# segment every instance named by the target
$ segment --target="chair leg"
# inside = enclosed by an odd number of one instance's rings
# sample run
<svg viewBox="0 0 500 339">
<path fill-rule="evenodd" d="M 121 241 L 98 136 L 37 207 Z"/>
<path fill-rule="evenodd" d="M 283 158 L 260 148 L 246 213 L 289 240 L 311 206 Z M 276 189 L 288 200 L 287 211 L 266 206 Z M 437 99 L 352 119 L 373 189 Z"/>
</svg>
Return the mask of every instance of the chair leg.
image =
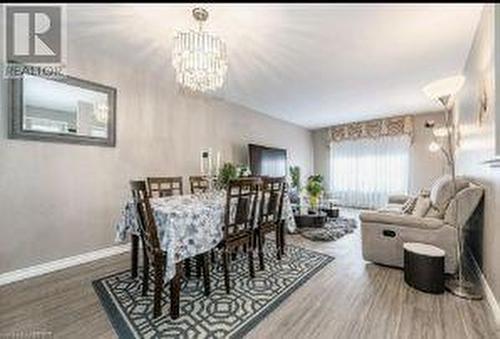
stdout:
<svg viewBox="0 0 500 339">
<path fill-rule="evenodd" d="M 247 247 L 247 251 L 249 270 L 250 278 L 255 278 L 255 273 L 253 259 L 253 251 L 250 245 Z"/>
<path fill-rule="evenodd" d="M 161 300 L 162 300 L 161 296 L 163 289 L 164 276 L 163 267 L 163 262 L 160 261 L 162 260 L 154 260 L 160 262 L 156 262 L 154 269 L 154 274 L 155 278 L 154 285 L 154 296 L 153 317 L 155 318 L 159 317 L 161 314 Z"/>
<path fill-rule="evenodd" d="M 190 279 L 191 277 L 191 261 L 189 257 L 188 259 L 184 260 L 185 270 L 185 274 L 187 279 Z"/>
<path fill-rule="evenodd" d="M 204 291 L 205 296 L 209 297 L 210 293 L 210 278 L 209 263 L 208 254 L 206 253 L 202 253 L 200 257 L 201 261 L 199 266 L 202 268 L 203 275 Z"/>
<path fill-rule="evenodd" d="M 263 244 L 263 239 L 264 235 L 262 231 L 263 230 L 258 230 L 258 240 L 257 238 L 258 248 L 259 266 L 260 271 L 265 269 L 264 263 Z"/>
<path fill-rule="evenodd" d="M 229 258 L 229 254 L 225 248 L 222 252 L 223 260 L 224 278 L 226 293 L 230 293 L 230 288 L 229 271 L 228 262 Z"/>
<path fill-rule="evenodd" d="M 180 295 L 182 263 L 176 263 L 176 274 L 172 279 L 170 283 L 170 315 L 172 319 L 176 319 L 179 317 L 180 301 Z"/>
<path fill-rule="evenodd" d="M 279 223 L 275 226 L 276 244 L 276 249 L 277 259 L 280 260 L 281 260 L 281 256 L 282 252 L 281 247 L 281 230 L 280 223 Z"/>
<path fill-rule="evenodd" d="M 138 254 L 139 240 L 139 236 L 135 235 L 136 234 L 131 234 L 131 275 L 133 279 L 137 278 L 138 274 Z"/>
<path fill-rule="evenodd" d="M 279 226 L 280 228 L 281 239 L 280 240 L 281 256 L 284 256 L 285 254 L 285 238 L 286 232 L 284 220 L 283 222 L 282 220 Z"/>
<path fill-rule="evenodd" d="M 142 296 L 147 296 L 149 284 L 149 259 L 147 255 L 145 247 L 143 247 L 143 264 L 142 283 Z"/>
</svg>

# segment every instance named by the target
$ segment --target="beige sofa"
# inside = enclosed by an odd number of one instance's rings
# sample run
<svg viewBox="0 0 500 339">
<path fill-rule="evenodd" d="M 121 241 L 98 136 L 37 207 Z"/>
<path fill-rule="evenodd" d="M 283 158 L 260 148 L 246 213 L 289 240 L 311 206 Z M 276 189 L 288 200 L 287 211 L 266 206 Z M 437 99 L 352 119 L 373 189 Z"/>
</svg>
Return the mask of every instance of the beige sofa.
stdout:
<svg viewBox="0 0 500 339">
<path fill-rule="evenodd" d="M 457 178 L 457 194 L 453 197 L 453 185 L 450 176 L 444 176 L 434 183 L 427 198 L 424 194 L 416 202 L 416 206 L 412 209 L 409 197 L 399 196 L 391 197 L 387 206 L 377 211 L 363 212 L 360 216 L 361 224 L 363 256 L 365 260 L 390 266 L 403 267 L 403 242 L 420 242 L 434 245 L 440 247 L 446 252 L 445 261 L 445 273 L 454 273 L 457 267 L 456 258 L 457 229 L 459 225 L 464 226 L 480 202 L 484 192 L 483 187 L 463 177 Z"/>
</svg>

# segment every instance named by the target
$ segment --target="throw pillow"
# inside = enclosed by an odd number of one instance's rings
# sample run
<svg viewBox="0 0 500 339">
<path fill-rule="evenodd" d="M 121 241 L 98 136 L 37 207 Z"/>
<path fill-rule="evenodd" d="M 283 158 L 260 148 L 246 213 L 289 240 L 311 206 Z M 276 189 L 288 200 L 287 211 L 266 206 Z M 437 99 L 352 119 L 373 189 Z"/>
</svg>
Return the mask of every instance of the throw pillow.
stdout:
<svg viewBox="0 0 500 339">
<path fill-rule="evenodd" d="M 444 213 L 450 201 L 453 197 L 453 182 L 451 176 L 445 175 L 437 180 L 433 185 L 430 192 L 430 196 L 432 204 L 444 215 Z M 463 177 L 456 177 L 456 191 L 457 193 L 469 186 L 469 181 Z"/>
<path fill-rule="evenodd" d="M 419 196 L 417 199 L 414 210 L 413 209 L 412 215 L 419 217 L 424 217 L 427 213 L 431 205 L 431 201 L 429 197 Z"/>
<path fill-rule="evenodd" d="M 403 205 L 401 209 L 402 213 L 405 214 L 412 214 L 413 211 L 415 207 L 417 200 L 418 197 L 416 196 L 414 197 L 410 197 Z"/>
</svg>

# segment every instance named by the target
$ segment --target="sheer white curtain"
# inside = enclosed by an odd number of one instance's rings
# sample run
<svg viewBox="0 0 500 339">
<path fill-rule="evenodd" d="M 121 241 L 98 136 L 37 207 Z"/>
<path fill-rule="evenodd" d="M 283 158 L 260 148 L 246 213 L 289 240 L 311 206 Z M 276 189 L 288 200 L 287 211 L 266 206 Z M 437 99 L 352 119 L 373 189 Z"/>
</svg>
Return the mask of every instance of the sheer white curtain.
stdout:
<svg viewBox="0 0 500 339">
<path fill-rule="evenodd" d="M 330 188 L 340 205 L 367 208 L 377 208 L 386 204 L 388 196 L 392 194 L 406 194 L 408 190 L 409 166 L 409 153 L 411 140 L 409 136 L 386 136 L 378 138 L 365 138 L 331 143 L 331 176 Z"/>
</svg>

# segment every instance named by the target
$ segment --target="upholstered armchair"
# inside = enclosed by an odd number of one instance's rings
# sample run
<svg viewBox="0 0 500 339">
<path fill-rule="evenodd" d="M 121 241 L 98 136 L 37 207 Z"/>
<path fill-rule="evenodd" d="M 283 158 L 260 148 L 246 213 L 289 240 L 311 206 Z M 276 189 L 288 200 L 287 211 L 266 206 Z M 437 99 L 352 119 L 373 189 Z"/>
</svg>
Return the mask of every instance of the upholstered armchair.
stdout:
<svg viewBox="0 0 500 339">
<path fill-rule="evenodd" d="M 458 226 L 465 226 L 481 200 L 484 191 L 483 187 L 463 177 L 456 178 L 457 193 L 453 196 L 453 182 L 449 176 L 444 176 L 436 181 L 429 192 L 421 194 L 417 197 L 394 196 L 390 198 L 387 206 L 377 211 L 364 212 L 360 214 L 362 237 L 362 246 L 363 256 L 365 260 L 396 267 L 403 267 L 403 242 L 420 242 L 438 246 L 446 252 L 445 261 L 445 273 L 454 273 L 457 267 L 456 256 L 456 251 L 458 232 Z"/>
</svg>

